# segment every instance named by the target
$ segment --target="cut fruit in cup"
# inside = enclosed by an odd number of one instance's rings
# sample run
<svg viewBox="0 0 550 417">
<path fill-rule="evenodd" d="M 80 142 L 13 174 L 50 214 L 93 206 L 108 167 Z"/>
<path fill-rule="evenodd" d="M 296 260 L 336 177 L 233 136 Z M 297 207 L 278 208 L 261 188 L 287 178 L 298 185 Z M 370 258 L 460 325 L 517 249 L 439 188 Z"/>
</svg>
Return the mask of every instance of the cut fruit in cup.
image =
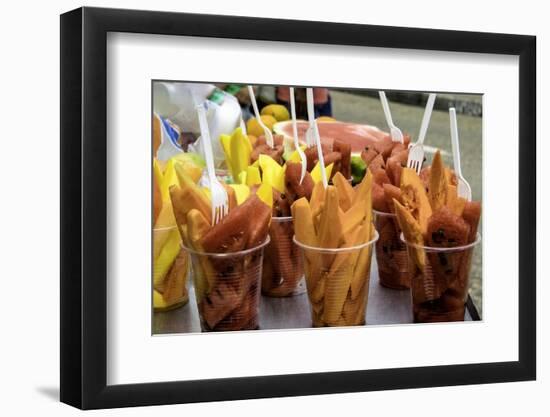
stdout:
<svg viewBox="0 0 550 417">
<path fill-rule="evenodd" d="M 294 230 L 292 217 L 273 217 L 271 223 L 269 233 L 271 240 L 265 251 L 262 275 L 262 294 L 267 296 L 278 297 L 283 297 L 297 295 L 305 293 L 306 289 L 305 284 L 302 258 L 299 247 L 293 242 Z"/>
</svg>

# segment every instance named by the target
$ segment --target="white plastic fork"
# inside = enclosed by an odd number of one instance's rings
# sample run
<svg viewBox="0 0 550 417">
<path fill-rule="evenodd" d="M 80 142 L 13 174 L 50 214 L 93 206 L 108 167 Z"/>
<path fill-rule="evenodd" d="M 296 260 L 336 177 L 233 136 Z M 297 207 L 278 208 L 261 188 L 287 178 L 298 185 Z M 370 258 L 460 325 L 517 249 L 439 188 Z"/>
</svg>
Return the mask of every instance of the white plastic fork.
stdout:
<svg viewBox="0 0 550 417">
<path fill-rule="evenodd" d="M 263 130 L 266 142 L 272 149 L 274 146 L 274 141 L 273 136 L 270 129 L 262 122 L 260 113 L 257 104 L 255 97 L 254 91 L 252 86 L 248 86 L 248 90 L 252 106 L 254 111 L 255 117 L 258 123 Z"/>
<path fill-rule="evenodd" d="M 207 171 L 211 193 L 211 197 L 212 219 L 211 224 L 214 225 L 220 222 L 229 212 L 229 205 L 227 192 L 223 186 L 216 177 L 215 172 L 211 141 L 206 114 L 206 101 L 196 106 L 204 152 Z"/>
<path fill-rule="evenodd" d="M 317 148 L 318 156 L 318 160 L 320 165 L 322 181 L 325 189 L 328 187 L 328 181 L 325 168 L 324 158 L 321 145 L 320 136 L 316 120 L 315 119 L 314 106 L 313 89 L 308 87 L 306 91 L 307 105 L 307 109 L 309 122 L 312 127 L 312 135 L 315 141 Z"/>
<path fill-rule="evenodd" d="M 458 196 L 464 198 L 468 201 L 472 201 L 472 193 L 471 188 L 469 184 L 462 175 L 461 167 L 459 141 L 456 112 L 455 108 L 449 108 L 450 124 L 450 128 L 452 149 L 454 170 L 456 176 L 458 180 L 457 192 Z"/>
<path fill-rule="evenodd" d="M 402 143 L 404 142 L 404 138 L 402 132 L 399 128 L 394 125 L 391 114 L 388 101 L 384 91 L 379 91 L 379 94 L 381 102 L 387 123 L 390 130 L 390 134 L 393 142 L 397 142 Z"/>
<path fill-rule="evenodd" d="M 433 107 L 435 101 L 436 95 L 435 93 L 431 93 L 428 98 L 420 129 L 419 137 L 416 143 L 409 148 L 409 153 L 407 163 L 407 167 L 415 170 L 419 175 L 422 168 L 424 157 L 424 150 L 423 145 L 430 120 Z"/>
<path fill-rule="evenodd" d="M 301 148 L 299 143 L 297 127 L 296 114 L 295 104 L 294 89 L 293 87 L 290 87 L 290 102 L 292 122 L 293 133 L 294 139 L 294 145 L 297 152 L 300 157 L 302 167 L 300 180 L 300 184 L 301 184 L 305 176 L 307 169 L 307 162 L 305 154 Z"/>
</svg>

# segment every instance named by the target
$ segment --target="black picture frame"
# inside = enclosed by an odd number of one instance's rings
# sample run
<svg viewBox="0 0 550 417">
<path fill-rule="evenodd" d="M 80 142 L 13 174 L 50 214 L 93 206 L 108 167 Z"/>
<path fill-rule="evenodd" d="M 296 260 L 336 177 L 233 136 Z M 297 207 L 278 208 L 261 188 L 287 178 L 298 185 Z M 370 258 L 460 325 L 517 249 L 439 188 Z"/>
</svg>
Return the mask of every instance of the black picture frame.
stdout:
<svg viewBox="0 0 550 417">
<path fill-rule="evenodd" d="M 61 15 L 61 152 L 61 353 L 61 401 L 79 408 L 86 409 L 337 393 L 534 380 L 536 376 L 536 39 L 532 36 L 288 20 L 96 8 L 85 7 Z M 519 361 L 492 363 L 267 376 L 107 386 L 106 381 L 107 367 L 106 256 L 107 222 L 106 51 L 107 32 L 120 32 L 345 45 L 514 55 L 519 56 L 519 271 Z"/>
</svg>

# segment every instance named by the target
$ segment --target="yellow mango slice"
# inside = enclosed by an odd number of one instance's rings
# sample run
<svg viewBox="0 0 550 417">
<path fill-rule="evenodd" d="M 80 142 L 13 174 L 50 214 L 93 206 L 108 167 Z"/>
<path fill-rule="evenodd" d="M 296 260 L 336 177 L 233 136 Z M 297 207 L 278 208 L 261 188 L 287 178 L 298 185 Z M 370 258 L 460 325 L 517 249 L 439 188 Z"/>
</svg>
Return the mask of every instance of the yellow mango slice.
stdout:
<svg viewBox="0 0 550 417">
<path fill-rule="evenodd" d="M 326 277 L 324 304 L 324 318 L 330 325 L 335 323 L 341 315 L 344 304 L 348 296 L 348 292 L 355 277 L 354 272 L 361 251 L 350 251 L 348 252 L 341 252 L 337 254 Z M 367 225 L 365 224 L 360 227 L 352 231 L 346 238 L 344 246 L 349 247 L 364 243 L 366 236 L 365 236 Z M 365 277 L 359 277 L 364 281 Z"/>
<path fill-rule="evenodd" d="M 207 233 L 210 228 L 210 223 L 206 217 L 197 209 L 191 209 L 187 215 L 187 231 L 190 243 L 195 250 L 201 250 L 199 243 L 203 236 Z"/>
<path fill-rule="evenodd" d="M 306 245 L 316 247 L 318 246 L 317 238 L 313 223 L 311 208 L 306 198 L 304 197 L 296 201 L 291 208 L 295 229 L 296 240 Z M 317 287 L 320 274 L 320 258 L 316 252 L 304 249 L 306 277 L 307 288 L 311 291 Z"/>
<path fill-rule="evenodd" d="M 358 255 L 353 275 L 352 281 L 350 285 L 351 291 L 351 299 L 355 300 L 362 295 L 360 294 L 366 289 L 368 292 L 368 282 L 367 282 L 370 277 L 370 270 L 372 255 L 372 246 L 369 246 L 362 249 Z"/>
<path fill-rule="evenodd" d="M 241 184 L 230 184 L 229 187 L 231 187 L 235 192 L 236 199 L 237 201 L 237 205 L 241 204 L 247 199 L 250 194 L 250 190 L 249 186 Z"/>
<path fill-rule="evenodd" d="M 246 184 L 250 187 L 261 183 L 262 182 L 259 168 L 252 165 L 247 167 L 246 174 Z"/>
<path fill-rule="evenodd" d="M 168 305 L 165 301 L 161 293 L 156 290 L 153 290 L 153 303 L 154 309 L 163 309 L 168 307 Z"/>
<path fill-rule="evenodd" d="M 181 184 L 180 188 L 177 185 L 170 188 L 170 192 L 173 210 L 178 226 L 183 230 L 187 223 L 187 213 L 194 208 L 198 209 L 203 215 L 207 219 L 210 221 L 212 214 L 210 200 L 201 188 L 200 188 L 188 178 L 180 178 Z M 182 234 L 182 239 L 187 243 L 187 237 Z"/>
<path fill-rule="evenodd" d="M 286 163 L 279 171 L 274 179 L 274 183 L 271 185 L 280 192 L 283 193 L 285 192 L 285 183 Z"/>
<path fill-rule="evenodd" d="M 220 143 L 221 143 L 224 154 L 227 167 L 233 176 L 234 170 L 232 165 L 231 152 L 231 136 L 226 134 L 222 134 L 221 136 L 220 134 Z"/>
<path fill-rule="evenodd" d="M 273 193 L 271 185 L 264 183 L 257 189 L 256 193 L 259 198 L 266 204 L 270 207 L 273 207 Z"/>
<path fill-rule="evenodd" d="M 428 220 L 432 213 L 431 206 L 424 186 L 420 178 L 415 171 L 409 168 L 403 168 L 402 170 L 400 187 L 403 193 L 402 198 L 405 207 L 409 210 L 411 215 L 417 220 L 422 234 L 426 232 L 427 228 Z"/>
<path fill-rule="evenodd" d="M 428 197 L 431 205 L 432 211 L 438 210 L 445 205 L 447 197 L 447 189 L 448 185 L 446 171 L 442 161 L 440 151 L 438 150 L 435 155 L 431 165 L 429 181 L 429 187 Z"/>
<path fill-rule="evenodd" d="M 241 171 L 236 178 L 239 184 L 247 184 L 247 171 L 245 170 L 246 171 Z"/>
<path fill-rule="evenodd" d="M 210 229 L 210 224 L 207 218 L 197 209 L 191 209 L 187 215 L 187 229 L 188 241 L 192 248 L 198 251 L 203 251 L 202 245 L 200 243 L 201 240 Z M 201 298 L 212 288 L 214 282 L 212 282 L 214 274 L 211 271 L 211 265 L 210 265 L 207 257 L 200 257 L 198 260 L 201 269 L 194 271 L 207 279 L 195 279 L 197 293 L 199 294 Z"/>
<path fill-rule="evenodd" d="M 162 191 L 163 201 L 169 201 L 169 188 L 173 185 L 178 185 L 179 182 L 175 168 L 175 164 L 173 159 L 169 159 L 166 164 L 165 168 L 163 172 L 163 181 L 161 191 Z"/>
<path fill-rule="evenodd" d="M 155 288 L 161 284 L 179 252 L 181 248 L 180 247 L 181 239 L 178 230 L 175 228 L 169 230 L 167 239 L 159 253 L 158 257 L 154 258 L 153 263 L 153 281 Z M 155 251 L 155 246 L 156 242 L 154 240 L 154 253 Z"/>
<path fill-rule="evenodd" d="M 185 289 L 187 278 L 189 256 L 185 251 L 180 249 L 180 250 L 173 264 L 164 281 L 163 290 L 163 297 L 167 304 L 174 305 L 187 299 L 188 299 L 187 292 Z"/>
<path fill-rule="evenodd" d="M 312 213 L 316 211 L 324 204 L 325 196 L 325 190 L 324 186 L 321 182 L 317 182 L 314 186 L 312 192 L 312 194 L 310 200 L 310 204 L 312 211 Z"/>
<path fill-rule="evenodd" d="M 398 222 L 406 241 L 419 245 L 423 245 L 423 234 L 419 223 L 407 208 L 394 199 L 394 207 Z M 425 254 L 423 250 L 414 248 L 411 248 L 409 253 L 413 254 L 413 259 L 417 266 L 422 270 L 424 270 L 425 264 Z"/>
<path fill-rule="evenodd" d="M 361 204 L 354 204 L 345 214 L 343 218 L 342 233 L 346 236 L 362 224 L 365 223 L 366 215 L 365 207 Z"/>
<path fill-rule="evenodd" d="M 234 178 L 244 171 L 245 171 L 250 162 L 250 155 L 252 151 L 252 147 L 247 137 L 243 133 L 241 127 L 235 129 L 231 137 L 230 144 L 231 165 Z M 245 181 L 240 183 L 246 183 Z"/>
<path fill-rule="evenodd" d="M 365 231 L 366 235 L 370 237 L 373 231 L 372 218 L 372 196 L 373 176 L 371 171 L 367 169 L 367 172 L 360 184 L 356 187 L 355 194 L 352 207 L 358 205 L 362 207 L 364 211 L 365 215 L 364 224 L 366 224 L 367 228 Z"/>
<path fill-rule="evenodd" d="M 299 154 L 297 150 L 294 150 L 289 157 L 288 156 L 287 162 L 301 163 L 301 159 Z M 300 148 L 302 151 L 306 149 L 306 147 L 305 145 L 301 145 Z"/>
<path fill-rule="evenodd" d="M 154 159 L 153 160 L 153 181 L 155 181 L 159 189 L 161 195 L 161 199 L 162 201 L 166 201 L 165 196 L 163 193 L 163 187 L 164 177 L 162 168 L 160 163 L 156 158 Z"/>
<path fill-rule="evenodd" d="M 342 222 L 340 216 L 338 215 L 339 203 L 338 191 L 337 191 L 336 187 L 329 185 L 326 190 L 325 206 L 321 214 L 318 237 L 319 246 L 323 248 L 338 248 L 342 242 Z"/>
<path fill-rule="evenodd" d="M 267 155 L 261 154 L 258 159 L 262 172 L 262 183 L 272 186 L 281 192 L 284 192 L 284 173 L 283 169 L 274 159 Z M 282 183 L 280 182 L 282 177 Z"/>
<path fill-rule="evenodd" d="M 313 223 L 311 208 L 309 203 L 305 197 L 302 197 L 293 204 L 291 208 L 293 218 L 295 227 L 294 228 L 297 240 L 302 243 L 309 246 L 317 246 L 317 239 Z"/>
<path fill-rule="evenodd" d="M 337 172 L 332 179 L 333 184 L 337 187 L 339 196 L 339 200 L 340 208 L 345 212 L 349 210 L 352 205 L 355 194 L 353 188 L 346 178 L 339 172 Z"/>
<path fill-rule="evenodd" d="M 153 182 L 153 223 L 156 223 L 161 212 L 163 205 L 162 197 L 160 189 L 159 183 L 155 177 L 154 175 L 152 182 Z"/>
<path fill-rule="evenodd" d="M 317 162 L 310 174 L 314 182 L 315 183 L 322 182 L 322 178 L 321 169 L 319 162 Z M 325 170 L 327 179 L 330 178 L 334 164 L 332 163 L 325 167 Z"/>
</svg>

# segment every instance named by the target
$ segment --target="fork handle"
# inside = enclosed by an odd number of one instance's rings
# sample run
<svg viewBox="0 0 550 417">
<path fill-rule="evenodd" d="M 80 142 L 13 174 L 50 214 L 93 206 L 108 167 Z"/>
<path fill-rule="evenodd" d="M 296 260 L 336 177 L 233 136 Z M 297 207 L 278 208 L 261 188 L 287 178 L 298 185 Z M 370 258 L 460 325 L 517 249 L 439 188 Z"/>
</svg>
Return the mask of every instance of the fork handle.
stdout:
<svg viewBox="0 0 550 417">
<path fill-rule="evenodd" d="M 428 98 L 423 117 L 420 130 L 419 137 L 417 143 L 422 145 L 425 139 L 430 120 L 436 96 L 436 93 L 431 93 Z"/>
<path fill-rule="evenodd" d="M 252 106 L 254 111 L 255 117 L 258 123 L 264 131 L 265 132 L 269 130 L 262 121 L 260 113 L 257 104 L 253 87 L 249 85 L 248 87 L 248 91 Z M 271 136 L 267 134 L 265 134 L 265 138 L 268 145 L 273 149 L 274 145 L 273 140 Z"/>
<path fill-rule="evenodd" d="M 322 152 L 320 137 L 317 124 L 315 120 L 314 105 L 313 89 L 308 87 L 306 91 L 308 119 L 313 130 L 313 135 L 317 146 L 318 158 L 321 170 L 321 177 L 325 190 L 328 186 L 328 181 L 325 168 L 324 159 Z"/>
<path fill-rule="evenodd" d="M 383 110 L 388 126 L 391 130 L 394 126 L 390 110 L 388 101 L 384 91 L 379 91 L 379 95 Z"/>
<path fill-rule="evenodd" d="M 212 149 L 211 140 L 207 121 L 205 108 L 206 106 L 206 102 L 197 105 L 196 108 L 198 116 L 200 130 L 203 143 L 203 147 L 205 158 L 207 173 L 209 177 L 210 182 L 210 186 L 212 189 L 215 176 L 214 163 Z"/>
<path fill-rule="evenodd" d="M 455 108 L 449 108 L 450 125 L 451 143 L 452 147 L 453 161 L 453 166 L 455 174 L 458 178 L 462 178 L 461 165 L 460 157 L 459 140 L 457 122 L 456 112 Z"/>
<path fill-rule="evenodd" d="M 289 87 L 290 97 L 290 105 L 292 121 L 293 134 L 294 140 L 294 144 L 296 151 L 300 157 L 302 167 L 300 180 L 300 184 L 301 184 L 305 176 L 307 169 L 307 163 L 305 155 L 300 147 L 298 135 L 295 104 L 294 87 Z"/>
</svg>

